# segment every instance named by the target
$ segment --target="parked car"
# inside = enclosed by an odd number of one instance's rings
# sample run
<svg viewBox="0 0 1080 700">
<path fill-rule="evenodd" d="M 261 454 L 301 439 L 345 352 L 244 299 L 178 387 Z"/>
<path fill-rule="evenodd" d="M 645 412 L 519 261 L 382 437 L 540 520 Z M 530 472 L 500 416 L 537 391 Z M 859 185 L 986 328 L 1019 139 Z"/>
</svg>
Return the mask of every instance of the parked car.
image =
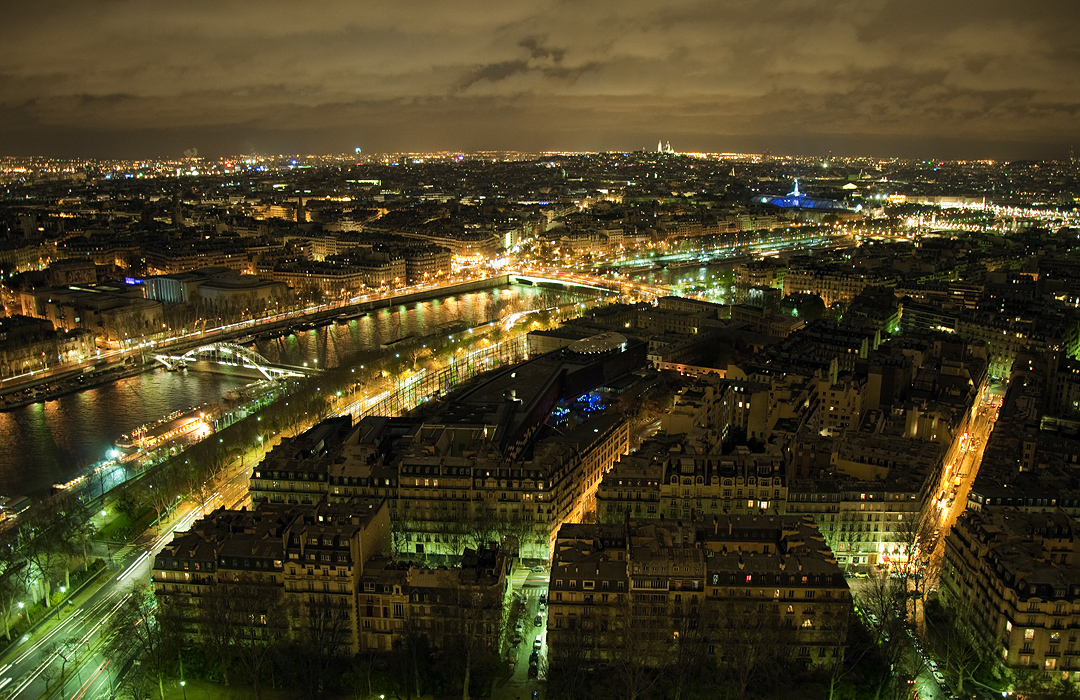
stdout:
<svg viewBox="0 0 1080 700">
<path fill-rule="evenodd" d="M 539 595 L 539 601 L 542 605 L 546 605 L 547 600 L 547 596 L 544 592 Z"/>
<path fill-rule="evenodd" d="M 539 651 L 534 649 L 530 656 L 529 660 L 529 664 L 538 663 L 539 655 Z"/>
<path fill-rule="evenodd" d="M 544 570 L 543 566 L 537 565 L 534 566 L 529 570 L 534 573 L 542 573 L 545 571 Z"/>
<path fill-rule="evenodd" d="M 534 627 L 539 627 L 543 625 L 543 620 L 541 615 L 537 614 L 535 617 L 534 622 Z"/>
<path fill-rule="evenodd" d="M 537 635 L 534 640 L 533 649 L 538 651 L 542 646 L 542 635 Z"/>
</svg>

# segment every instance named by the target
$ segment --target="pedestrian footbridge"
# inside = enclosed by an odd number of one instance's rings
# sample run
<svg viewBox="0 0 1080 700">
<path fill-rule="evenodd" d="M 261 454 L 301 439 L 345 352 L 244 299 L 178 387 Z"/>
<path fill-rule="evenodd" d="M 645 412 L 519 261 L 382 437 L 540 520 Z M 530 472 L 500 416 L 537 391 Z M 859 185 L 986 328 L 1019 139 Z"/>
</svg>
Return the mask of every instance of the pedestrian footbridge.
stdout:
<svg viewBox="0 0 1080 700">
<path fill-rule="evenodd" d="M 272 380 L 310 376 L 319 373 L 318 369 L 271 363 L 255 351 L 233 343 L 223 342 L 216 342 L 192 349 L 181 355 L 169 354 L 154 355 L 155 359 L 171 371 L 201 363 L 241 369 L 257 372 L 267 379 Z"/>
</svg>

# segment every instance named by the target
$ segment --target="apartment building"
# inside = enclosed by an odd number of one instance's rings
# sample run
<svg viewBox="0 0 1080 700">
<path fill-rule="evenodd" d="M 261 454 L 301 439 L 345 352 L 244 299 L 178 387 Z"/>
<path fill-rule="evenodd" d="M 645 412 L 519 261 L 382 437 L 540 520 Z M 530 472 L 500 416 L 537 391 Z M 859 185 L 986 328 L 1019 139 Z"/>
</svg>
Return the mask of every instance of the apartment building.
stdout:
<svg viewBox="0 0 1080 700">
<path fill-rule="evenodd" d="M 465 643 L 487 650 L 497 650 L 504 628 L 511 561 L 495 544 L 478 550 L 465 548 L 460 566 L 452 567 L 424 568 L 409 560 L 397 560 L 384 554 L 369 560 L 358 589 L 359 631 L 362 649 L 376 651 L 390 651 L 410 636 L 424 636 L 435 649 Z"/>
<path fill-rule="evenodd" d="M 325 496 L 333 500 L 363 497 L 387 499 L 398 551 L 420 554 L 456 555 L 466 546 L 479 546 L 490 540 L 513 539 L 522 556 L 548 559 L 555 531 L 561 523 L 579 521 L 596 509 L 595 494 L 603 474 L 629 449 L 630 423 L 624 414 L 607 413 L 587 421 L 563 435 L 552 435 L 538 440 L 518 459 L 507 461 L 495 442 L 497 424 L 423 421 L 404 419 L 368 418 L 354 426 L 348 416 L 328 419 L 295 438 L 282 440 L 253 471 L 249 487 L 253 503 L 313 504 Z M 392 452 L 386 452 L 386 445 L 396 439 L 399 446 Z"/>
<path fill-rule="evenodd" d="M 859 295 L 866 287 L 882 285 L 890 281 L 878 273 L 863 269 L 851 269 L 805 266 L 799 263 L 791 263 L 782 282 L 784 295 L 803 293 L 819 295 L 827 307 L 837 301 L 847 302 Z"/>
<path fill-rule="evenodd" d="M 390 549 L 389 517 L 385 502 L 352 500 L 333 503 L 323 500 L 310 506 L 263 504 L 252 510 L 231 511 L 221 508 L 194 523 L 190 531 L 178 534 L 154 559 L 152 577 L 155 595 L 166 614 L 182 621 L 182 630 L 193 641 L 223 632 L 223 625 L 232 626 L 228 633 L 257 638 L 268 635 L 273 630 L 302 642 L 334 630 L 333 644 L 342 655 L 361 652 L 357 607 L 357 587 L 368 557 Z"/>
<path fill-rule="evenodd" d="M 391 558 L 390 518 L 385 500 L 353 499 L 330 502 L 324 499 L 312 505 L 262 504 L 252 511 L 229 511 L 221 508 L 195 523 L 190 532 L 178 534 L 154 560 L 152 582 L 161 608 L 193 642 L 228 633 L 251 639 L 269 639 L 272 635 L 331 649 L 344 657 L 366 651 L 388 651 L 407 634 L 425 635 L 436 648 L 465 641 L 496 650 L 502 632 L 511 561 L 494 543 L 478 550 L 465 548 L 459 566 L 430 568 Z"/>
<path fill-rule="evenodd" d="M 585 658 L 593 667 L 633 656 L 647 667 L 674 664 L 673 651 L 680 641 L 701 637 L 718 663 L 729 662 L 750 643 L 783 648 L 806 666 L 828 666 L 840 657 L 851 600 L 846 580 L 811 520 L 778 516 L 718 515 L 673 521 L 628 521 L 621 524 L 563 525 L 556 541 L 550 581 L 548 633 L 549 663 L 555 665 L 570 657 Z"/>
<path fill-rule="evenodd" d="M 597 494 L 597 517 L 601 522 L 620 523 L 627 517 L 641 518 L 656 517 L 687 519 L 694 515 L 731 514 L 780 514 L 785 512 L 788 490 L 783 456 L 778 453 L 752 453 L 743 446 L 730 454 L 692 452 L 684 448 L 682 439 L 650 440 L 637 454 L 627 457 L 605 474 Z"/>
<path fill-rule="evenodd" d="M 1007 668 L 1043 673 L 1053 680 L 1080 680 L 1080 567 L 1076 520 L 1059 510 L 1033 512 L 1005 507 L 966 511 L 958 519 L 945 543 L 940 593 L 948 606 L 980 632 L 994 658 Z"/>
</svg>

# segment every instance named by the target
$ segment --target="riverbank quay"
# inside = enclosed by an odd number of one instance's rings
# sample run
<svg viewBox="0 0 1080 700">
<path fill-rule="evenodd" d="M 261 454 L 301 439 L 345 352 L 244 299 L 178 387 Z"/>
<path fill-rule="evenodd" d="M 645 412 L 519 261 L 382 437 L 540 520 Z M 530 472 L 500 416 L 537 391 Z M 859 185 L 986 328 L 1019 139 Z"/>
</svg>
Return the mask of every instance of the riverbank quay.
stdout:
<svg viewBox="0 0 1080 700">
<path fill-rule="evenodd" d="M 114 352 L 116 357 L 104 359 L 94 358 L 78 364 L 57 366 L 44 371 L 0 380 L 0 411 L 12 410 L 102 385 L 153 369 L 159 364 L 153 357 L 167 350 L 175 354 L 216 342 L 230 342 L 251 334 L 270 334 L 286 331 L 298 321 L 318 326 L 331 324 L 339 315 L 361 314 L 391 307 L 423 302 L 442 297 L 505 286 L 511 283 L 511 276 L 503 274 L 470 281 L 404 292 L 366 295 L 311 308 L 250 320 L 163 340 L 150 340 L 133 347 Z"/>
</svg>

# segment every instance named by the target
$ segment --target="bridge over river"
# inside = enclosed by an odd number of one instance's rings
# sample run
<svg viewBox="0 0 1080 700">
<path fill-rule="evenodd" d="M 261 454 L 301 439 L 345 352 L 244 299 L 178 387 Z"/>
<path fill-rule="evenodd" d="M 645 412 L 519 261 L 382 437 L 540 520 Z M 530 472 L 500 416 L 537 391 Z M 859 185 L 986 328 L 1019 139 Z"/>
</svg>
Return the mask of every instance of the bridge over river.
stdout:
<svg viewBox="0 0 1080 700">
<path fill-rule="evenodd" d="M 276 380 L 309 376 L 322 372 L 315 368 L 271 363 L 255 351 L 233 343 L 225 342 L 215 342 L 189 350 L 182 355 L 168 354 L 158 354 L 153 357 L 171 371 L 183 367 L 206 368 L 212 371 L 215 367 L 230 371 L 243 370 L 258 374 L 269 380 Z"/>
</svg>

